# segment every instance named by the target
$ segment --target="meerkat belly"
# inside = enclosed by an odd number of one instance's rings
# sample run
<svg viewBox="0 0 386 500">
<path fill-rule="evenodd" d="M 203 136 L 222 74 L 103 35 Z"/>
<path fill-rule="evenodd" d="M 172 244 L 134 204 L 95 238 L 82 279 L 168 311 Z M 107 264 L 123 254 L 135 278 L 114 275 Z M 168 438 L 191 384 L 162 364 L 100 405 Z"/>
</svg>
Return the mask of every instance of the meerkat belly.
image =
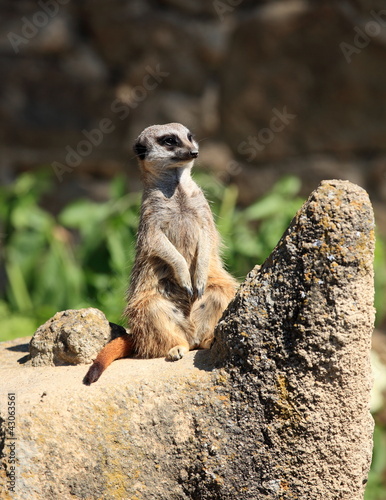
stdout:
<svg viewBox="0 0 386 500">
<path fill-rule="evenodd" d="M 165 234 L 178 251 L 183 255 L 189 264 L 195 258 L 200 232 L 204 231 L 197 222 L 197 220 L 192 217 L 187 217 L 181 216 L 175 218 L 165 229 Z"/>
<path fill-rule="evenodd" d="M 190 265 L 195 256 L 200 235 L 205 229 L 206 224 L 202 218 L 197 196 L 190 197 L 181 186 L 176 189 L 175 194 L 168 204 L 166 209 L 164 230 L 166 235 L 170 241 L 175 247 L 185 258 Z"/>
</svg>

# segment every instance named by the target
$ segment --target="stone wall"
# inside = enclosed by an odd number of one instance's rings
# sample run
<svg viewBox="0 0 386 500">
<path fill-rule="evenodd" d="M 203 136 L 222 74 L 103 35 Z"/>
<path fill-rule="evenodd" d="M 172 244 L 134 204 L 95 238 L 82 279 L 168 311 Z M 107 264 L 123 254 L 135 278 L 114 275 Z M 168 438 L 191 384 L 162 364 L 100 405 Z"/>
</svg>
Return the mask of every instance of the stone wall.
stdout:
<svg viewBox="0 0 386 500">
<path fill-rule="evenodd" d="M 188 0 L 85 0 L 76 2 L 69 0 L 25 1 L 2 3 L 0 35 L 0 142 L 2 150 L 0 182 L 8 182 L 23 170 L 45 165 L 55 169 L 60 193 L 95 193 L 95 185 L 124 170 L 128 172 L 132 189 L 138 188 L 136 164 L 131 149 L 132 141 L 146 125 L 178 120 L 192 128 L 201 142 L 201 163 L 240 184 L 244 204 L 249 202 L 269 187 L 282 173 L 294 173 L 303 177 L 305 194 L 323 178 L 339 177 L 357 182 L 370 192 L 375 206 L 386 199 L 386 124 L 385 73 L 382 69 L 386 53 L 386 11 L 382 1 L 356 0 L 316 1 Z"/>
</svg>

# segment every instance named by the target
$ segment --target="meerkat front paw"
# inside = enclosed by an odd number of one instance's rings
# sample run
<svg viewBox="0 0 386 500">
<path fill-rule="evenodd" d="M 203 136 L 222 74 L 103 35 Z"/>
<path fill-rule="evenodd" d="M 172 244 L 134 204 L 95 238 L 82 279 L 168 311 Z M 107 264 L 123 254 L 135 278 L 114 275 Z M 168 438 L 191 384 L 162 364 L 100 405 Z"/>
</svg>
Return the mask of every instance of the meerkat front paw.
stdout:
<svg viewBox="0 0 386 500">
<path fill-rule="evenodd" d="M 177 275 L 178 281 L 179 284 L 184 291 L 185 291 L 189 298 L 192 298 L 194 294 L 194 291 L 189 271 L 185 262 L 186 269 L 184 269 Z"/>
<path fill-rule="evenodd" d="M 203 285 L 197 285 L 197 286 L 194 292 L 194 297 L 198 300 L 199 300 L 203 297 L 205 290 L 206 286 L 205 284 Z"/>
<path fill-rule="evenodd" d="M 201 299 L 205 292 L 206 286 L 206 279 L 197 279 L 195 280 L 194 293 L 194 298 L 198 300 Z"/>
<path fill-rule="evenodd" d="M 190 286 L 184 286 L 184 289 L 186 293 L 190 299 L 194 297 L 194 291 L 192 287 Z"/>
<path fill-rule="evenodd" d="M 189 350 L 189 348 L 185 346 L 181 345 L 177 345 L 169 350 L 168 355 L 167 353 L 166 359 L 170 361 L 176 361 L 182 358 Z"/>
</svg>

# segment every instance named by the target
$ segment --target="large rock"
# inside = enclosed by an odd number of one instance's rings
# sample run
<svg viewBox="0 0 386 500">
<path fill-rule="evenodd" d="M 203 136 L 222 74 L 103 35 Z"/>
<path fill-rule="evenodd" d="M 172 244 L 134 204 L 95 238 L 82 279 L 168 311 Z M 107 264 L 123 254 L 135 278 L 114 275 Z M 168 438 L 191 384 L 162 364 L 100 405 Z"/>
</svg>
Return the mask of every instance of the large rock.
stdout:
<svg viewBox="0 0 386 500">
<path fill-rule="evenodd" d="M 3 451 L 1 479 L 4 491 L 11 486 L 15 491 L 12 498 L 45 498 L 231 499 L 291 499 L 362 500 L 370 463 L 372 422 L 369 410 L 371 372 L 369 362 L 370 340 L 374 321 L 372 264 L 374 244 L 374 221 L 368 197 L 362 189 L 344 181 L 329 181 L 322 184 L 298 213 L 277 247 L 261 268 L 251 271 L 217 327 L 215 344 L 211 351 L 191 352 L 180 361 L 124 359 L 113 363 L 98 382 L 90 387 L 81 385 L 86 366 L 36 367 L 16 363 L 25 361 L 25 347 L 20 340 L 0 345 L 1 446 Z M 13 452 L 18 459 L 12 464 Z"/>
<path fill-rule="evenodd" d="M 372 210 L 365 192 L 352 184 L 342 181 L 325 181 L 310 197 L 295 218 L 273 253 L 262 266 L 250 272 L 216 331 L 216 342 L 212 349 L 212 358 L 217 366 L 225 366 L 229 375 L 230 398 L 244 433 L 233 442 L 228 440 L 228 454 L 240 447 L 245 454 L 244 462 L 232 465 L 232 474 L 242 477 L 242 471 L 248 470 L 247 479 L 239 488 L 251 483 L 258 484 L 255 498 L 318 498 L 357 500 L 362 499 L 371 459 L 371 438 L 373 423 L 369 410 L 369 393 L 372 381 L 369 354 L 374 319 L 372 254 L 374 250 L 374 223 Z M 255 400 L 252 415 L 246 410 L 246 404 L 251 407 L 251 398 Z"/>
</svg>

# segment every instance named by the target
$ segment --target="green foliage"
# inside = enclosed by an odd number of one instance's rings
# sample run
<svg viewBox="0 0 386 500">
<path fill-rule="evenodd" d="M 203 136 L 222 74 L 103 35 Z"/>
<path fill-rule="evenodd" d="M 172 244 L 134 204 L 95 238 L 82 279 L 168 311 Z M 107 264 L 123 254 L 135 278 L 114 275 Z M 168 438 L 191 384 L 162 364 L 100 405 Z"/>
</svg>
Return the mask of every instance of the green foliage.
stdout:
<svg viewBox="0 0 386 500">
<path fill-rule="evenodd" d="M 0 216 L 3 245 L 1 251 L 8 283 L 4 295 L 0 300 L 0 340 L 20 336 L 31 335 L 38 326 L 60 310 L 93 306 L 105 311 L 111 321 L 119 322 L 123 308 L 127 278 L 133 259 L 140 194 L 125 194 L 124 179 L 117 179 L 111 185 L 111 200 L 100 204 L 87 200 L 79 200 L 66 207 L 56 218 L 39 207 L 38 203 L 42 195 L 50 186 L 46 175 L 23 174 L 13 185 L 0 188 Z"/>
<path fill-rule="evenodd" d="M 386 300 L 386 253 L 385 242 L 378 234 L 376 241 L 374 260 L 374 268 L 375 290 L 375 298 L 376 320 L 377 325 L 381 324 L 384 320 L 386 315 L 386 306 L 385 308 Z"/>
<path fill-rule="evenodd" d="M 200 173 L 197 177 L 197 182 L 204 187 L 208 199 L 212 200 L 212 209 L 216 216 L 216 223 L 224 243 L 223 257 L 231 273 L 241 280 L 255 265 L 264 261 L 276 245 L 297 211 L 303 203 L 303 199 L 298 196 L 301 186 L 299 178 L 291 176 L 285 177 L 276 183 L 270 192 L 244 210 L 237 207 L 238 190 L 235 185 L 224 187 L 212 175 Z"/>
</svg>

